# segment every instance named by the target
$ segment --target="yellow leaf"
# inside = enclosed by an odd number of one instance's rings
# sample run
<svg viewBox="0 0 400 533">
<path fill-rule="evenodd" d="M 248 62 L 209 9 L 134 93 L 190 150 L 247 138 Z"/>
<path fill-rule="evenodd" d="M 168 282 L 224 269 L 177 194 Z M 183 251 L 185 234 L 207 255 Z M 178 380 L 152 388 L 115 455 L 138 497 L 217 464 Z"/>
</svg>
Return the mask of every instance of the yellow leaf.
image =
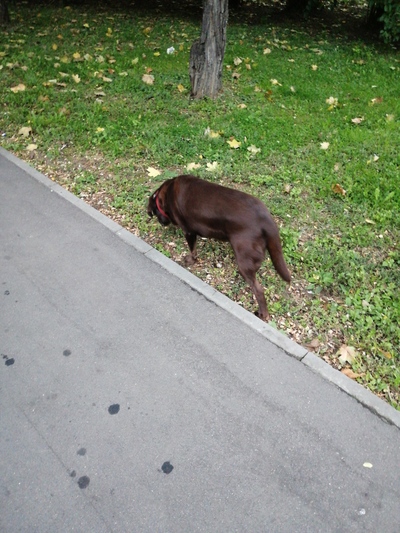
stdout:
<svg viewBox="0 0 400 533">
<path fill-rule="evenodd" d="M 154 84 L 154 76 L 149 74 L 144 74 L 142 77 L 142 81 L 147 84 L 152 85 Z"/>
<path fill-rule="evenodd" d="M 22 127 L 18 132 L 18 134 L 23 136 L 25 138 L 29 137 L 29 136 L 32 132 L 32 128 L 28 126 L 24 127 Z"/>
<path fill-rule="evenodd" d="M 336 183 L 336 184 L 332 186 L 332 191 L 337 194 L 344 196 L 346 195 L 346 190 L 344 190 L 340 184 Z"/>
<path fill-rule="evenodd" d="M 261 149 L 256 147 L 253 145 L 252 145 L 248 147 L 247 150 L 254 155 L 260 152 L 261 150 Z"/>
<path fill-rule="evenodd" d="M 54 51 L 58 49 L 58 45 L 57 44 L 53 44 L 52 47 L 52 48 Z"/>
<path fill-rule="evenodd" d="M 240 109 L 246 109 L 247 107 L 247 105 L 243 103 L 239 104 L 237 107 Z"/>
<path fill-rule="evenodd" d="M 97 127 L 96 129 L 96 133 L 101 133 L 105 131 L 105 128 L 101 127 Z"/>
<path fill-rule="evenodd" d="M 147 36 L 151 33 L 152 29 L 151 27 L 146 27 L 143 31 L 143 33 Z"/>
<path fill-rule="evenodd" d="M 181 93 L 187 90 L 186 89 L 182 84 L 181 85 L 180 83 L 177 87 L 178 91 Z"/>
<path fill-rule="evenodd" d="M 137 56 L 136 58 L 132 59 L 131 63 L 134 65 L 138 63 L 139 59 Z"/>
<path fill-rule="evenodd" d="M 197 169 L 201 167 L 201 164 L 192 162 L 193 163 L 189 163 L 186 167 L 187 170 L 189 171 Z"/>
<path fill-rule="evenodd" d="M 279 81 L 275 79 L 271 79 L 270 81 L 272 85 L 282 86 L 281 83 L 277 82 Z"/>
<path fill-rule="evenodd" d="M 68 63 L 70 62 L 70 58 L 69 60 L 68 56 L 65 55 L 59 60 L 63 63 Z"/>
<path fill-rule="evenodd" d="M 148 176 L 151 177 L 156 177 L 160 175 L 161 175 L 161 171 L 158 170 L 153 167 L 148 167 L 147 170 Z"/>
<path fill-rule="evenodd" d="M 233 139 L 227 141 L 227 142 L 230 147 L 231 148 L 236 149 L 240 147 L 241 146 L 241 142 L 237 141 L 235 138 L 231 138 Z"/>
<path fill-rule="evenodd" d="M 74 81 L 74 82 L 78 84 L 78 82 L 79 84 L 81 80 L 79 76 L 80 75 L 74 74 L 73 73 L 72 78 Z"/>
<path fill-rule="evenodd" d="M 218 162 L 214 161 L 216 162 L 208 163 L 207 163 L 206 167 L 206 171 L 211 172 L 217 170 L 218 166 Z"/>
<path fill-rule="evenodd" d="M 84 23 L 83 26 L 83 27 L 88 28 L 90 27 L 88 23 Z"/>
<path fill-rule="evenodd" d="M 160 51 L 159 53 L 158 51 L 154 53 L 155 58 L 156 57 L 160 56 Z"/>
<path fill-rule="evenodd" d="M 311 69 L 314 71 L 318 70 L 318 65 L 313 64 L 312 66 L 311 64 Z"/>
<path fill-rule="evenodd" d="M 79 52 L 75 52 L 73 55 L 73 57 L 76 61 L 77 60 L 81 59 L 81 56 Z"/>
<path fill-rule="evenodd" d="M 10 88 L 10 89 L 13 93 L 17 93 L 20 92 L 25 91 L 26 87 L 24 84 L 21 83 L 16 86 Z"/>
</svg>

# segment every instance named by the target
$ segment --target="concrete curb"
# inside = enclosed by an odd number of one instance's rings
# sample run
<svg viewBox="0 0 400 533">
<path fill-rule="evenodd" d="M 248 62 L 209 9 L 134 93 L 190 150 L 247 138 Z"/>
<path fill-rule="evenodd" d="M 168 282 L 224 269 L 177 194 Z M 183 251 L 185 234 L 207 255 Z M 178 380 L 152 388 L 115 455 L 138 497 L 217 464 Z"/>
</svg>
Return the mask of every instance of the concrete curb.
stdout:
<svg viewBox="0 0 400 533">
<path fill-rule="evenodd" d="M 352 380 L 334 368 L 317 356 L 291 340 L 285 335 L 267 324 L 201 280 L 193 274 L 159 252 L 139 238 L 42 174 L 23 161 L 4 149 L 0 147 L 0 155 L 12 163 L 53 192 L 57 194 L 103 225 L 126 243 L 178 278 L 207 299 L 236 317 L 263 336 L 270 342 L 282 349 L 287 354 L 294 357 L 307 366 L 313 371 L 332 383 L 384 420 L 400 429 L 400 412 L 395 409 L 358 383 Z"/>
</svg>

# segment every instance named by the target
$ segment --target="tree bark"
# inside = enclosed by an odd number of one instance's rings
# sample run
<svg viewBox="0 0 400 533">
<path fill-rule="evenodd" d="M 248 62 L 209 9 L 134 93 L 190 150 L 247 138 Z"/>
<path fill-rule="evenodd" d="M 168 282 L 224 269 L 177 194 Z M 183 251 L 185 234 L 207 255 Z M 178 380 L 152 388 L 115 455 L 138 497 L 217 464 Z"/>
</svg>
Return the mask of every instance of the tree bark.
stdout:
<svg viewBox="0 0 400 533">
<path fill-rule="evenodd" d="M 226 34 L 228 18 L 228 0 L 204 0 L 202 27 L 201 36 L 193 44 L 191 48 L 189 72 L 191 85 L 191 97 L 198 98 L 208 97 L 215 98 L 220 91 L 222 86 L 222 76 L 223 62 L 226 44 Z"/>
<path fill-rule="evenodd" d="M 6 4 L 6 0 L 0 0 L 0 24 L 7 24 L 11 21 L 10 20 L 7 3 Z"/>
</svg>

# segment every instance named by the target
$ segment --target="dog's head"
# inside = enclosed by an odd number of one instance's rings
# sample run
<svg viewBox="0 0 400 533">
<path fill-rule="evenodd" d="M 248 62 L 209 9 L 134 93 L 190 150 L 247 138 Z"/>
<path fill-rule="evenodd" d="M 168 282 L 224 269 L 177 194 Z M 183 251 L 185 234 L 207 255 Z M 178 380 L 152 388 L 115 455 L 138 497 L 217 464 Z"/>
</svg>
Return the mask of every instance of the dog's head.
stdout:
<svg viewBox="0 0 400 533">
<path fill-rule="evenodd" d="M 171 219 L 165 211 L 165 195 L 167 190 L 168 184 L 171 180 L 169 180 L 162 184 L 150 197 L 148 202 L 147 211 L 148 215 L 151 217 L 155 215 L 162 226 L 167 226 L 171 223 Z"/>
</svg>

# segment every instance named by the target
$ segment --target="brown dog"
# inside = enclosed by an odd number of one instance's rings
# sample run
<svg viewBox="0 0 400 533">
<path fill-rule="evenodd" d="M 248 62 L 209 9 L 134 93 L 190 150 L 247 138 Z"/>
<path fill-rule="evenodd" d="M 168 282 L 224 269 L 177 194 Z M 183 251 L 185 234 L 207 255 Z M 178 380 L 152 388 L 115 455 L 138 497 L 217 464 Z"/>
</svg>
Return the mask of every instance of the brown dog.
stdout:
<svg viewBox="0 0 400 533">
<path fill-rule="evenodd" d="M 185 265 L 193 264 L 197 257 L 196 248 L 197 236 L 229 241 L 234 251 L 240 273 L 250 286 L 257 300 L 259 307 L 258 315 L 262 320 L 269 319 L 269 315 L 263 289 L 255 276 L 265 257 L 265 250 L 268 249 L 274 267 L 283 280 L 290 282 L 291 276 L 283 256 L 278 227 L 264 204 L 258 199 L 240 191 L 228 188 L 188 175 L 182 175 L 164 182 L 150 197 L 147 210 L 149 216 L 155 215 L 163 227 L 173 223 L 182 229 L 190 249 L 190 253 L 185 259 Z"/>
</svg>

